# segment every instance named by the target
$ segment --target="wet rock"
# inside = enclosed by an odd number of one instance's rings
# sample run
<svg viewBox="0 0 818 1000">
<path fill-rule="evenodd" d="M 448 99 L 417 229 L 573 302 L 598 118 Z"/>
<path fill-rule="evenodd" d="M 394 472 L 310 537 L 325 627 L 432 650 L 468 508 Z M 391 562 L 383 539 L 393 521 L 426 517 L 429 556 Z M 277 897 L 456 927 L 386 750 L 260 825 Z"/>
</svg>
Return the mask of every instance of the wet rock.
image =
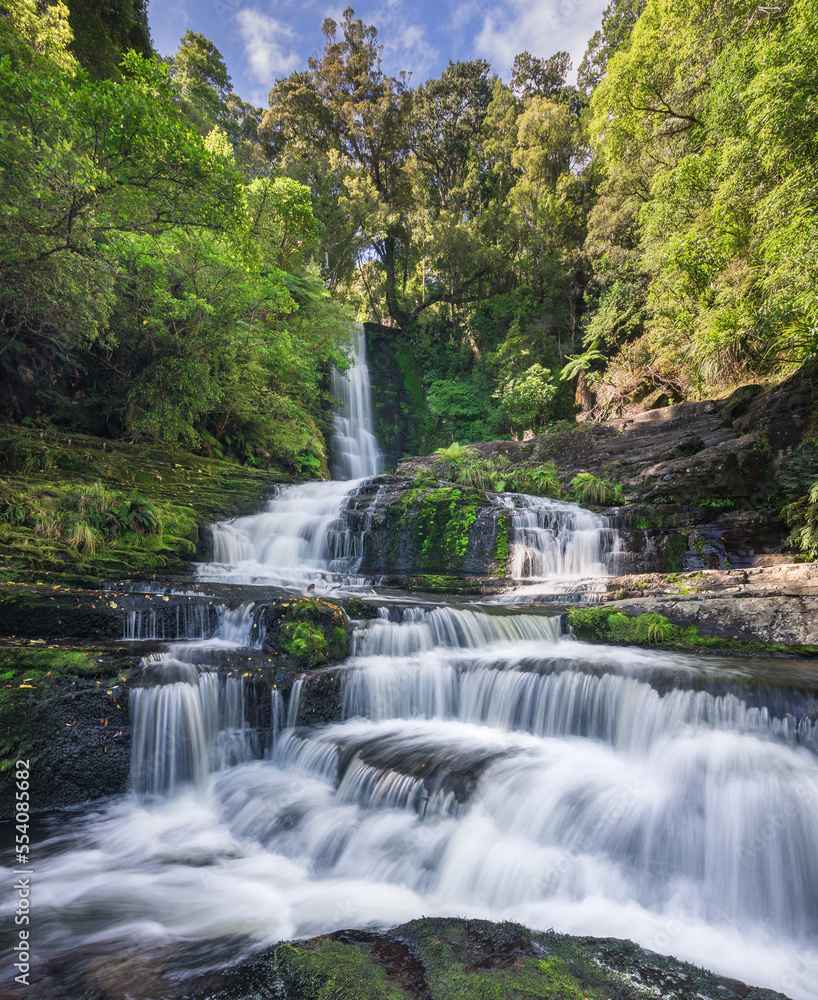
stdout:
<svg viewBox="0 0 818 1000">
<path fill-rule="evenodd" d="M 411 478 L 380 476 L 350 502 L 344 514 L 347 524 L 363 531 L 363 555 L 359 573 L 400 578 L 422 575 L 433 576 L 492 576 L 505 569 L 504 561 L 507 556 L 508 512 L 496 506 L 483 491 L 443 482 L 419 483 Z"/>
<path fill-rule="evenodd" d="M 768 391 L 758 386 L 743 386 L 724 400 L 681 403 L 640 412 L 599 423 L 558 428 L 524 442 L 487 442 L 474 446 L 482 456 L 504 455 L 515 465 L 553 461 L 564 484 L 583 470 L 623 485 L 629 500 L 689 504 L 728 498 L 746 506 L 773 493 L 800 445 L 816 411 L 816 388 L 813 377 L 801 372 Z M 398 474 L 412 474 L 433 468 L 434 457 L 408 459 L 398 465 Z"/>
<path fill-rule="evenodd" d="M 604 615 L 617 610 L 634 620 L 654 621 L 654 629 L 619 630 L 615 636 L 609 629 L 596 630 L 593 620 L 594 609 L 568 611 L 569 624 L 588 625 L 574 630 L 580 638 L 591 641 L 618 641 L 641 645 L 665 645 L 698 650 L 774 653 L 815 657 L 818 652 L 818 566 L 811 564 L 792 564 L 738 570 L 664 574 L 638 574 L 606 580 L 607 594 L 595 596 Z M 663 622 L 672 627 L 666 631 Z"/>
<path fill-rule="evenodd" d="M 99 653 L 95 650 L 33 649 L 29 647 L 3 650 L 4 662 L 17 663 L 21 668 L 11 687 L 6 687 L 0 700 L 0 736 L 5 747 L 4 755 L 31 760 L 31 812 L 37 813 L 122 793 L 129 787 L 131 723 L 129 713 L 129 685 L 136 658 L 121 654 Z M 12 770 L 4 770 L 0 776 L 0 811 L 6 816 L 13 800 L 10 783 Z"/>
<path fill-rule="evenodd" d="M 187 985 L 192 1000 L 257 1000 L 275 996 L 285 1000 L 380 1000 L 466 1000 L 472 998 L 560 1000 L 589 997 L 599 1000 L 690 1000 L 786 1000 L 783 994 L 751 987 L 677 960 L 648 951 L 628 941 L 609 938 L 573 937 L 553 932 L 533 932 L 518 924 L 449 918 L 417 919 L 388 931 L 347 930 L 279 946 L 231 971 L 223 970 L 218 986 L 211 977 Z M 276 978 L 280 992 L 271 992 Z"/>
<path fill-rule="evenodd" d="M 351 629 L 349 618 L 340 603 L 324 599 L 304 597 L 287 599 L 267 606 L 262 613 L 261 621 L 265 629 L 264 650 L 286 655 L 294 665 L 301 668 L 313 669 L 343 660 L 348 654 L 348 639 Z"/>
</svg>

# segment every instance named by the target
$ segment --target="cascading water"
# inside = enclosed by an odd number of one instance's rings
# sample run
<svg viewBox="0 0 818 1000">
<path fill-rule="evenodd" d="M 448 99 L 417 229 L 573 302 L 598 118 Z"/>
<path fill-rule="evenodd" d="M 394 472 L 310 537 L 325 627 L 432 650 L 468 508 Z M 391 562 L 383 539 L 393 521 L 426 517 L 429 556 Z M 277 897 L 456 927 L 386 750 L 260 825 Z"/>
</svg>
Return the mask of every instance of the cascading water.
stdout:
<svg viewBox="0 0 818 1000">
<path fill-rule="evenodd" d="M 544 595 L 564 594 L 579 589 L 588 593 L 600 588 L 600 580 L 617 568 L 619 539 L 608 518 L 565 501 L 514 494 L 498 494 L 498 502 L 511 510 L 510 547 L 508 569 L 509 577 L 522 586 L 499 599 L 501 603 L 516 603 Z"/>
<path fill-rule="evenodd" d="M 346 376 L 333 368 L 331 383 L 332 393 L 343 405 L 332 414 L 335 434 L 332 444 L 332 475 L 335 480 L 354 480 L 377 475 L 381 466 L 377 440 L 372 429 L 372 407 L 370 382 L 366 356 L 366 338 L 363 324 L 356 323 L 354 329 L 354 362 Z"/>
<path fill-rule="evenodd" d="M 37 936 L 40 959 L 94 983 L 113 955 L 151 978 L 164 962 L 178 982 L 187 970 L 218 969 L 272 942 L 345 928 L 389 926 L 422 915 L 474 915 L 574 933 L 623 937 L 802 1000 L 818 998 L 818 686 L 809 667 L 586 645 L 560 635 L 559 618 L 499 605 L 389 605 L 373 620 L 355 622 L 351 658 L 330 671 L 340 700 L 333 724 L 303 725 L 314 696 L 309 674 L 294 680 L 288 703 L 255 676 L 264 637 L 256 607 L 226 603 L 179 622 L 172 637 L 188 639 L 149 659 L 143 686 L 132 691 L 132 794 L 65 823 L 37 848 Z M 290 487 L 261 514 L 216 527 L 214 575 L 221 579 L 279 581 L 300 590 L 354 577 L 358 543 L 338 516 L 355 481 Z M 616 542 L 605 519 L 558 501 L 500 495 L 497 502 L 511 508 L 511 574 L 543 592 L 569 592 L 580 580 L 614 569 Z M 351 382 L 348 408 L 338 431 L 344 456 L 361 437 L 352 421 L 361 393 Z M 235 655 L 240 666 L 226 675 L 212 666 L 214 656 Z M 133 639 L 160 628 L 149 619 L 132 623 Z"/>
<path fill-rule="evenodd" d="M 366 340 L 362 325 L 356 324 L 354 334 L 355 360 L 346 377 L 333 370 L 332 391 L 342 404 L 333 415 L 336 434 L 331 444 L 333 481 L 308 483 L 284 489 L 270 501 L 262 513 L 218 524 L 213 527 L 213 562 L 199 566 L 199 578 L 237 583 L 265 582 L 301 591 L 311 584 L 320 591 L 346 584 L 360 584 L 365 581 L 355 576 L 362 554 L 361 536 L 347 527 L 342 518 L 343 509 L 362 479 L 377 475 L 380 469 L 380 459 L 372 426 L 371 392 L 366 357 Z"/>
</svg>

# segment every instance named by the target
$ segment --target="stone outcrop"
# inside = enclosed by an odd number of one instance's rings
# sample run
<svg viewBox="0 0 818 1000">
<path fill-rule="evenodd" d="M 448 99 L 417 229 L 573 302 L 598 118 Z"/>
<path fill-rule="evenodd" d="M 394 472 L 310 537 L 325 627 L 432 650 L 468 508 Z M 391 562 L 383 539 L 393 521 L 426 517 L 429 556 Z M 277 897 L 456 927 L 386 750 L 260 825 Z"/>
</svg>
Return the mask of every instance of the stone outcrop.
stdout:
<svg viewBox="0 0 818 1000">
<path fill-rule="evenodd" d="M 604 601 L 632 615 L 659 613 L 675 625 L 684 626 L 696 625 L 701 636 L 755 643 L 818 647 L 818 564 L 789 565 L 740 570 L 699 572 L 668 575 L 637 575 L 607 580 Z"/>
<path fill-rule="evenodd" d="M 480 577 L 504 575 L 508 543 L 508 511 L 500 507 L 483 491 L 443 482 L 421 484 L 407 477 L 379 476 L 368 482 L 348 504 L 344 516 L 349 526 L 361 534 L 363 550 L 359 572 L 368 576 L 410 577 L 414 575 Z"/>
<path fill-rule="evenodd" d="M 518 998 L 522 1000 L 594 997 L 598 1000 L 646 1000 L 660 996 L 668 1000 L 786 1000 L 783 994 L 751 987 L 681 961 L 649 951 L 627 940 L 570 936 L 553 932 L 533 932 L 518 924 L 451 918 L 423 918 L 386 931 L 345 930 L 269 949 L 239 966 L 187 982 L 185 996 L 193 1000 L 252 1000 L 273 995 L 288 1000 L 379 1000 L 461 1000 L 465 998 Z M 175 1000 L 182 992 L 168 981 L 161 994 Z"/>
<path fill-rule="evenodd" d="M 681 403 L 595 424 L 585 423 L 556 429 L 526 441 L 497 441 L 474 445 L 482 456 L 504 455 L 515 464 L 554 462 L 565 485 L 582 470 L 623 485 L 627 499 L 633 502 L 692 504 L 729 499 L 743 506 L 763 501 L 774 489 L 815 422 L 816 388 L 810 378 L 800 373 L 768 391 L 759 386 L 743 386 L 725 400 Z M 410 459 L 398 465 L 398 474 L 411 474 L 434 465 L 434 455 L 419 459 Z"/>
</svg>

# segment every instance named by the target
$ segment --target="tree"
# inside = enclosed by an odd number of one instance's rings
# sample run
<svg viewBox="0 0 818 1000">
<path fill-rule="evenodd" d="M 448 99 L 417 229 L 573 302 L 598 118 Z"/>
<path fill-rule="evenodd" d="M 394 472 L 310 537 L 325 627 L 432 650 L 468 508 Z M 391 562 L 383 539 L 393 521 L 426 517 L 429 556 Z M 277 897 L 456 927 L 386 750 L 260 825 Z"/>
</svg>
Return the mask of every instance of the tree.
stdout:
<svg viewBox="0 0 818 1000">
<path fill-rule="evenodd" d="M 69 0 L 69 22 L 74 37 L 70 48 L 94 81 L 118 76 L 120 63 L 126 51 L 133 50 L 147 58 L 153 55 L 148 22 L 146 0 Z"/>
<path fill-rule="evenodd" d="M 587 98 L 600 83 L 605 74 L 609 60 L 617 52 L 627 47 L 632 29 L 645 7 L 646 0 L 613 0 L 603 12 L 601 28 L 597 30 L 591 38 L 578 70 L 577 83 L 579 90 Z"/>
<path fill-rule="evenodd" d="M 490 66 L 484 59 L 470 62 L 451 63 L 439 78 L 425 83 L 415 90 L 412 120 L 412 149 L 420 167 L 430 203 L 439 208 L 455 207 L 463 208 L 467 196 L 464 190 L 475 149 L 480 137 L 491 97 L 491 84 L 488 78 Z"/>
<path fill-rule="evenodd" d="M 182 108 L 200 135 L 205 137 L 215 130 L 227 137 L 238 165 L 247 176 L 255 176 L 268 172 L 271 152 L 259 134 L 261 111 L 236 95 L 221 52 L 202 34 L 188 30 L 181 39 L 178 51 L 166 60 L 170 73 L 179 92 Z"/>
<path fill-rule="evenodd" d="M 405 169 L 409 146 L 409 134 L 412 99 L 405 81 L 386 76 L 381 67 L 382 46 L 378 45 L 376 29 L 355 18 L 352 7 L 344 11 L 339 39 L 337 22 L 327 18 L 324 23 L 325 46 L 322 55 L 310 58 L 308 71 L 277 82 L 270 94 L 270 105 L 262 123 L 280 149 L 284 145 L 306 161 L 318 154 L 334 154 L 354 171 L 345 194 L 354 215 L 356 202 L 367 204 L 367 241 L 384 269 L 386 305 L 391 316 L 397 318 L 401 312 L 398 294 L 399 269 L 409 253 L 409 234 L 406 219 L 412 189 Z"/>
<path fill-rule="evenodd" d="M 545 60 L 532 56 L 528 51 L 516 55 L 512 68 L 511 85 L 515 94 L 524 100 L 534 96 L 555 100 L 569 100 L 571 89 L 567 85 L 567 75 L 572 67 L 569 53 L 561 50 Z"/>
</svg>

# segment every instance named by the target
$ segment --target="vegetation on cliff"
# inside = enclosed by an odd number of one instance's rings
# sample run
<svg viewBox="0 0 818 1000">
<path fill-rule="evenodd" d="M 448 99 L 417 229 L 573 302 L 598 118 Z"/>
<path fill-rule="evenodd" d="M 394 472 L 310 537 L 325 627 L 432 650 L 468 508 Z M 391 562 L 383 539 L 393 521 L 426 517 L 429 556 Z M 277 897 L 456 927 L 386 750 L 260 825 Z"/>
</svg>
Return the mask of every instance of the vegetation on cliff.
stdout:
<svg viewBox="0 0 818 1000">
<path fill-rule="evenodd" d="M 5 426 L 0 428 L 0 554 L 3 564 L 2 582 L 64 580 L 79 584 L 93 584 L 102 579 L 150 578 L 158 573 L 178 571 L 193 558 L 203 525 L 224 517 L 257 509 L 273 476 L 269 472 L 211 457 L 190 455 L 155 444 L 136 445 L 79 434 Z"/>
<path fill-rule="evenodd" d="M 170 67 L 132 50 L 122 55 L 113 78 L 97 70 L 89 75 L 72 54 L 72 31 L 80 6 L 51 5 L 43 18 L 34 0 L 4 0 L 0 16 L 0 416 L 28 426 L 55 427 L 142 442 L 179 443 L 202 454 L 231 456 L 258 466 L 276 458 L 298 473 L 325 471 L 326 371 L 330 362 L 345 363 L 340 351 L 349 314 L 330 297 L 314 266 L 317 225 L 308 188 L 267 169 L 250 174 L 242 160 L 246 145 L 240 128 L 227 129 L 235 97 L 217 83 L 220 56 L 192 35 Z"/>
</svg>

